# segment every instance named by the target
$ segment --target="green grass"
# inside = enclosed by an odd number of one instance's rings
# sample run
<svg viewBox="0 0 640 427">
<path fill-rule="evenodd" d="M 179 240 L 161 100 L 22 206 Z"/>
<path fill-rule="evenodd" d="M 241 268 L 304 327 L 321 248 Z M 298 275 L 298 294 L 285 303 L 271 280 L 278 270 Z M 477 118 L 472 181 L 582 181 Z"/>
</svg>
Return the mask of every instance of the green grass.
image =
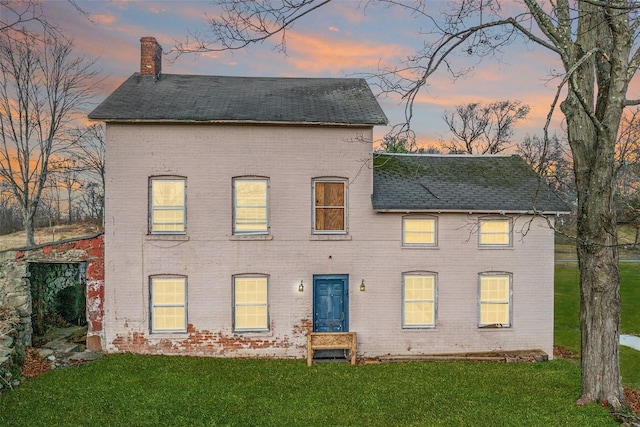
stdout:
<svg viewBox="0 0 640 427">
<path fill-rule="evenodd" d="M 575 263 L 556 264 L 555 275 L 555 335 L 554 340 L 555 344 L 568 348 L 578 355 L 580 351 L 579 296 L 579 272 Z M 622 308 L 620 328 L 621 333 L 640 336 L 640 263 L 620 263 L 621 279 L 621 292 Z M 640 389 L 640 352 L 627 347 L 620 346 L 621 373 L 624 385 Z"/>
<path fill-rule="evenodd" d="M 576 406 L 575 402 L 580 392 L 579 368 L 576 364 L 565 360 L 533 364 L 513 364 L 445 362 L 365 365 L 323 364 L 307 367 L 304 361 L 241 360 L 120 354 L 111 355 L 89 365 L 50 372 L 27 382 L 0 399 L 0 425 L 22 426 L 45 425 L 149 425 L 194 426 L 209 425 L 254 426 L 461 426 L 484 425 L 517 426 L 613 426 L 618 425 L 600 405 Z"/>
</svg>

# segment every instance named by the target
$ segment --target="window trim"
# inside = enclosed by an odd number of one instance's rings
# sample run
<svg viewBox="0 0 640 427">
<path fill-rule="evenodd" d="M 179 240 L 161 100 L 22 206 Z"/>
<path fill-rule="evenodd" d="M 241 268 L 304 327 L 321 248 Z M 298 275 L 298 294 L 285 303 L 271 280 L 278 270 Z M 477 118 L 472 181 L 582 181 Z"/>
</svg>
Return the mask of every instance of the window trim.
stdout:
<svg viewBox="0 0 640 427">
<path fill-rule="evenodd" d="M 186 235 L 187 217 L 186 207 L 187 199 L 187 181 L 186 177 L 176 176 L 153 176 L 149 178 L 149 206 L 148 225 L 149 235 Z M 153 214 L 157 210 L 163 210 L 154 208 L 153 197 L 153 185 L 155 181 L 168 181 L 183 182 L 183 197 L 182 208 L 183 216 L 182 231 L 174 231 L 154 230 Z"/>
<path fill-rule="evenodd" d="M 188 295 L 187 276 L 177 275 L 156 275 L 152 276 L 149 276 L 149 287 L 150 309 L 150 321 L 149 328 L 151 334 L 178 334 L 187 332 L 188 316 L 188 309 L 187 305 L 188 299 Z M 154 302 L 154 293 L 155 289 L 154 282 L 156 280 L 161 280 L 164 279 L 169 279 L 174 280 L 181 279 L 184 287 L 184 299 L 183 304 L 172 304 L 156 305 Z M 184 307 L 184 327 L 181 329 L 156 329 L 154 323 L 154 315 L 156 307 Z"/>
<path fill-rule="evenodd" d="M 258 332 L 268 332 L 270 324 L 269 303 L 269 275 L 263 274 L 239 274 L 232 277 L 232 313 L 233 333 Z M 264 306 L 266 310 L 266 324 L 264 328 L 259 327 L 243 328 L 238 328 L 236 316 L 237 312 L 236 293 L 236 279 L 250 279 L 252 278 L 263 278 L 266 282 L 266 295 L 264 304 L 252 304 L 252 306 Z"/>
<path fill-rule="evenodd" d="M 438 218 L 435 216 L 416 216 L 406 215 L 402 217 L 402 247 L 427 247 L 432 248 L 438 246 Z M 434 226 L 433 227 L 433 243 L 407 243 L 405 239 L 406 239 L 406 221 L 419 221 L 422 220 L 426 220 L 433 221 Z"/>
<path fill-rule="evenodd" d="M 513 323 L 513 274 L 508 272 L 483 272 L 478 274 L 477 294 L 478 304 L 477 324 L 479 328 L 494 328 L 498 329 L 503 328 L 511 328 Z M 482 302 L 482 277 L 506 277 L 508 280 L 508 302 Z M 508 308 L 508 324 L 490 323 L 486 324 L 482 323 L 482 309 L 483 305 L 492 305 L 497 304 L 502 305 L 507 304 Z"/>
<path fill-rule="evenodd" d="M 406 272 L 402 273 L 402 329 L 435 329 L 437 325 L 437 319 L 438 281 L 438 276 L 436 272 L 420 271 L 413 271 L 411 272 Z M 406 306 L 407 302 L 406 297 L 406 276 L 424 276 L 433 277 L 433 281 L 434 285 L 433 290 L 433 300 L 416 300 L 411 302 L 421 301 L 424 302 L 431 302 L 433 305 L 433 323 L 429 324 L 414 324 L 408 325 L 406 322 Z"/>
<path fill-rule="evenodd" d="M 264 236 L 270 234 L 270 220 L 269 222 L 270 211 L 269 207 L 270 203 L 269 190 L 270 192 L 270 181 L 268 177 L 250 176 L 241 176 L 232 178 L 232 236 Z M 236 230 L 237 223 L 236 220 L 237 205 L 236 188 L 236 183 L 241 181 L 250 182 L 265 182 L 266 186 L 265 191 L 266 205 L 264 206 L 265 212 L 265 230 L 239 231 Z"/>
<path fill-rule="evenodd" d="M 511 218 L 492 218 L 478 218 L 478 247 L 483 248 L 511 248 L 513 240 L 513 222 Z M 508 226 L 508 243 L 482 243 L 482 238 L 483 234 L 489 234 L 482 232 L 482 224 L 490 222 L 507 222 Z M 496 232 L 491 234 L 497 234 Z M 500 233 L 501 235 L 505 233 Z"/>
<path fill-rule="evenodd" d="M 348 234 L 348 179 L 342 178 L 321 177 L 312 179 L 312 235 L 341 235 Z M 344 203 L 342 207 L 344 213 L 343 216 L 343 230 L 316 230 L 316 212 L 318 208 L 316 205 L 316 183 L 338 183 L 343 184 L 343 191 Z M 324 206 L 320 208 L 339 208 L 337 207 L 330 207 Z"/>
</svg>

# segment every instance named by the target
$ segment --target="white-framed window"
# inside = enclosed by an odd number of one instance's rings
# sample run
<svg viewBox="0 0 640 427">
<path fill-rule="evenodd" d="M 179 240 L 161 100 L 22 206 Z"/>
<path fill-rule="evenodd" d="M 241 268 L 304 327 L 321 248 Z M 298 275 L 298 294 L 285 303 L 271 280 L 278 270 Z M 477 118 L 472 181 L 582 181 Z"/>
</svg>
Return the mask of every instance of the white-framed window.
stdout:
<svg viewBox="0 0 640 427">
<path fill-rule="evenodd" d="M 257 275 L 245 275 L 233 277 L 234 313 L 234 331 L 264 331 L 268 330 L 268 277 Z"/>
<path fill-rule="evenodd" d="M 182 332 L 186 332 L 187 328 L 187 312 L 186 308 L 187 294 L 187 281 L 185 276 L 157 276 L 150 278 L 151 298 L 151 332 L 156 333 L 171 332 L 169 333 Z"/>
<path fill-rule="evenodd" d="M 233 226 L 233 233 L 237 235 L 260 234 L 268 234 L 268 180 L 265 178 L 235 178 L 233 181 L 234 199 Z"/>
<path fill-rule="evenodd" d="M 479 231 L 479 246 L 484 247 L 511 247 L 511 242 L 512 228 L 510 219 L 484 219 L 480 218 L 478 227 Z"/>
<path fill-rule="evenodd" d="M 479 286 L 478 296 L 479 308 L 479 327 L 511 327 L 511 273 L 481 273 L 478 280 Z"/>
<path fill-rule="evenodd" d="M 435 217 L 415 217 L 405 216 L 403 219 L 403 246 L 424 246 L 433 247 L 437 245 L 437 221 Z"/>
<path fill-rule="evenodd" d="M 346 234 L 347 227 L 347 212 L 346 181 L 337 179 L 315 179 L 313 182 L 313 232 L 316 234 Z"/>
<path fill-rule="evenodd" d="M 186 179 L 177 177 L 154 177 L 150 179 L 150 230 L 151 234 L 184 234 L 186 222 Z"/>
<path fill-rule="evenodd" d="M 418 273 L 403 273 L 403 328 L 433 328 L 436 324 L 436 273 Z"/>
</svg>

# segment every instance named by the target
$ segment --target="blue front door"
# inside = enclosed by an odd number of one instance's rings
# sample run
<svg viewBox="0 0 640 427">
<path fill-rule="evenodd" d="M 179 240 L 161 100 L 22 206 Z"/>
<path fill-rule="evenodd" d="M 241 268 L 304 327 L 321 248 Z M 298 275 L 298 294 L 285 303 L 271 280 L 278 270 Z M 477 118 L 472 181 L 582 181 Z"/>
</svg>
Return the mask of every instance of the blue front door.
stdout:
<svg viewBox="0 0 640 427">
<path fill-rule="evenodd" d="M 348 332 L 348 275 L 314 275 L 313 280 L 313 315 L 314 319 L 313 332 Z"/>
</svg>

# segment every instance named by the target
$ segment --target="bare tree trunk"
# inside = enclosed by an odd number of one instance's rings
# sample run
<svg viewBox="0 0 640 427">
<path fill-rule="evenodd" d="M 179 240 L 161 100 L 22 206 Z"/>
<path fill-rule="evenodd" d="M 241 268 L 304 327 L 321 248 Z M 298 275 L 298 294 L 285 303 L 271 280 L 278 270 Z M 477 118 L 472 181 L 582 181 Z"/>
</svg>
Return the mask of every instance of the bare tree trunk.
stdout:
<svg viewBox="0 0 640 427">
<path fill-rule="evenodd" d="M 610 17 L 609 12 L 583 1 L 577 29 L 577 41 L 564 57 L 570 84 L 568 95 L 561 108 L 567 120 L 568 141 L 573 154 L 575 179 L 578 197 L 577 224 L 577 250 L 580 272 L 581 303 L 580 308 L 581 338 L 582 395 L 577 403 L 605 402 L 618 410 L 626 403 L 621 383 L 619 357 L 620 287 L 617 228 L 614 200 L 616 180 L 615 147 L 628 87 L 628 60 L 630 48 L 628 25 L 624 16 Z"/>
<path fill-rule="evenodd" d="M 31 246 L 35 245 L 34 222 L 35 213 L 28 209 L 22 209 L 22 213 L 23 225 L 25 231 L 26 237 L 26 245 Z"/>
<path fill-rule="evenodd" d="M 613 211 L 608 209 L 607 197 L 603 194 L 601 200 L 590 200 L 589 206 L 583 206 L 578 217 L 578 240 L 577 250 L 580 269 L 580 288 L 581 302 L 580 306 L 581 338 L 582 395 L 578 403 L 589 403 L 594 401 L 605 402 L 616 408 L 621 407 L 620 397 L 624 396 L 621 383 L 619 357 L 619 325 L 621 309 L 619 288 L 620 279 L 616 233 L 616 225 Z"/>
</svg>

